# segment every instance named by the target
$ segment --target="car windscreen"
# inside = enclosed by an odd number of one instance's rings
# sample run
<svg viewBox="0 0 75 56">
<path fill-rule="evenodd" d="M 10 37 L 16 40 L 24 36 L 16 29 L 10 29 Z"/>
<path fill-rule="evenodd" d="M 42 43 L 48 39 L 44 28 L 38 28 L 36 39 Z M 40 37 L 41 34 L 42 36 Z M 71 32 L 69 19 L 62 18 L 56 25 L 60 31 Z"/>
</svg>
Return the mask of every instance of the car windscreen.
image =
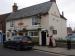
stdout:
<svg viewBox="0 0 75 56">
<path fill-rule="evenodd" d="M 21 39 L 23 40 L 27 40 L 25 41 L 31 40 L 31 38 L 27 36 L 25 36 Z"/>
<path fill-rule="evenodd" d="M 23 37 L 21 36 L 17 36 L 13 38 L 14 41 L 18 41 L 22 40 Z"/>
</svg>

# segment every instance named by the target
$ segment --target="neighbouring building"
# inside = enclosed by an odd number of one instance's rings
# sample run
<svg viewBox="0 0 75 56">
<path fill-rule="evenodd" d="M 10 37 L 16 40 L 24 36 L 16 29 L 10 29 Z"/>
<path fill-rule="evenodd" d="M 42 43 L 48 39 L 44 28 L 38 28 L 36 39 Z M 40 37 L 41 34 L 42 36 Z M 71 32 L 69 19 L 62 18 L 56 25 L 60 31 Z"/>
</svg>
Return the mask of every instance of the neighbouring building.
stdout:
<svg viewBox="0 0 75 56">
<path fill-rule="evenodd" d="M 6 18 L 11 14 L 9 13 L 5 14 L 0 15 L 0 32 L 1 32 L 5 33 L 6 31 Z"/>
<path fill-rule="evenodd" d="M 13 37 L 11 36 L 22 34 L 22 32 L 24 36 L 25 33 L 24 32 L 26 31 L 28 35 L 34 39 L 39 42 L 39 45 L 49 45 L 49 37 L 46 35 L 50 35 L 48 36 L 53 35 L 55 36 L 55 39 L 62 38 L 64 38 L 67 34 L 66 19 L 64 16 L 64 14 L 62 11 L 62 16 L 60 13 L 56 3 L 56 0 L 50 0 L 50 1 L 35 5 L 25 8 L 18 10 L 18 7 L 16 3 L 14 3 L 13 8 L 12 6 L 13 10 L 13 11 L 6 19 L 6 38 L 9 39 Z"/>
<path fill-rule="evenodd" d="M 67 35 L 74 33 L 73 32 L 71 27 L 67 27 Z"/>
</svg>

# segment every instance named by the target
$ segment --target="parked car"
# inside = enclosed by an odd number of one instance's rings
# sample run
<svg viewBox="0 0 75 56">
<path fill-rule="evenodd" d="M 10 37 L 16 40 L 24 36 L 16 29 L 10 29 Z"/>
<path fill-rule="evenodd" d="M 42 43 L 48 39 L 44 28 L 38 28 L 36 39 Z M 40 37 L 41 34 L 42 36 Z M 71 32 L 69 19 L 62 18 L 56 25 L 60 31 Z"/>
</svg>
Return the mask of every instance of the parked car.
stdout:
<svg viewBox="0 0 75 56">
<path fill-rule="evenodd" d="M 28 49 L 32 49 L 34 45 L 33 44 L 31 37 L 27 36 L 14 36 L 12 40 L 5 41 L 3 45 L 5 47 L 11 48 L 15 48 L 17 50 Z"/>
<path fill-rule="evenodd" d="M 72 41 L 75 41 L 75 34 L 73 34 L 69 36 L 66 36 L 65 40 L 66 38 L 66 40 L 69 39 Z"/>
<path fill-rule="evenodd" d="M 71 40 L 71 41 L 75 41 L 75 35 L 72 35 Z"/>
</svg>

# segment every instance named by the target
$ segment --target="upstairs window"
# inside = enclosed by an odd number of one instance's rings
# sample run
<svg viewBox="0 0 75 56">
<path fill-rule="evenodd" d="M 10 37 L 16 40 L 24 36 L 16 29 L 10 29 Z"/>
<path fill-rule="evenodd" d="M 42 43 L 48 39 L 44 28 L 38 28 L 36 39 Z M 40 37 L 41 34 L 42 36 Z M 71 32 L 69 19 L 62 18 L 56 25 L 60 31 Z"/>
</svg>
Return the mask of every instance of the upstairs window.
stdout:
<svg viewBox="0 0 75 56">
<path fill-rule="evenodd" d="M 12 21 L 14 20 L 10 21 L 10 27 L 14 27 L 14 21 Z"/>
<path fill-rule="evenodd" d="M 40 17 L 36 16 L 33 16 L 32 19 L 32 25 L 38 25 L 42 22 L 41 21 Z"/>
</svg>

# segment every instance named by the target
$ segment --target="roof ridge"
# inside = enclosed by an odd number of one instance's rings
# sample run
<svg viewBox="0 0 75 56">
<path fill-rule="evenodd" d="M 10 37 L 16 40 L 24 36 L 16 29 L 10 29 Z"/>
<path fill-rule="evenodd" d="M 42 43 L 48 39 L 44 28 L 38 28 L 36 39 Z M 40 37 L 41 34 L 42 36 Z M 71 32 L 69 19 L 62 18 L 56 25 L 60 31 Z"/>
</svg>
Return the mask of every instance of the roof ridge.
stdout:
<svg viewBox="0 0 75 56">
<path fill-rule="evenodd" d="M 29 6 L 30 7 L 26 7 L 21 9 L 20 10 L 28 8 L 35 6 L 37 6 L 41 4 L 47 3 L 48 2 L 52 3 L 53 2 L 47 1 L 42 3 L 41 3 Z M 19 10 L 18 9 L 18 11 L 19 11 Z"/>
</svg>

